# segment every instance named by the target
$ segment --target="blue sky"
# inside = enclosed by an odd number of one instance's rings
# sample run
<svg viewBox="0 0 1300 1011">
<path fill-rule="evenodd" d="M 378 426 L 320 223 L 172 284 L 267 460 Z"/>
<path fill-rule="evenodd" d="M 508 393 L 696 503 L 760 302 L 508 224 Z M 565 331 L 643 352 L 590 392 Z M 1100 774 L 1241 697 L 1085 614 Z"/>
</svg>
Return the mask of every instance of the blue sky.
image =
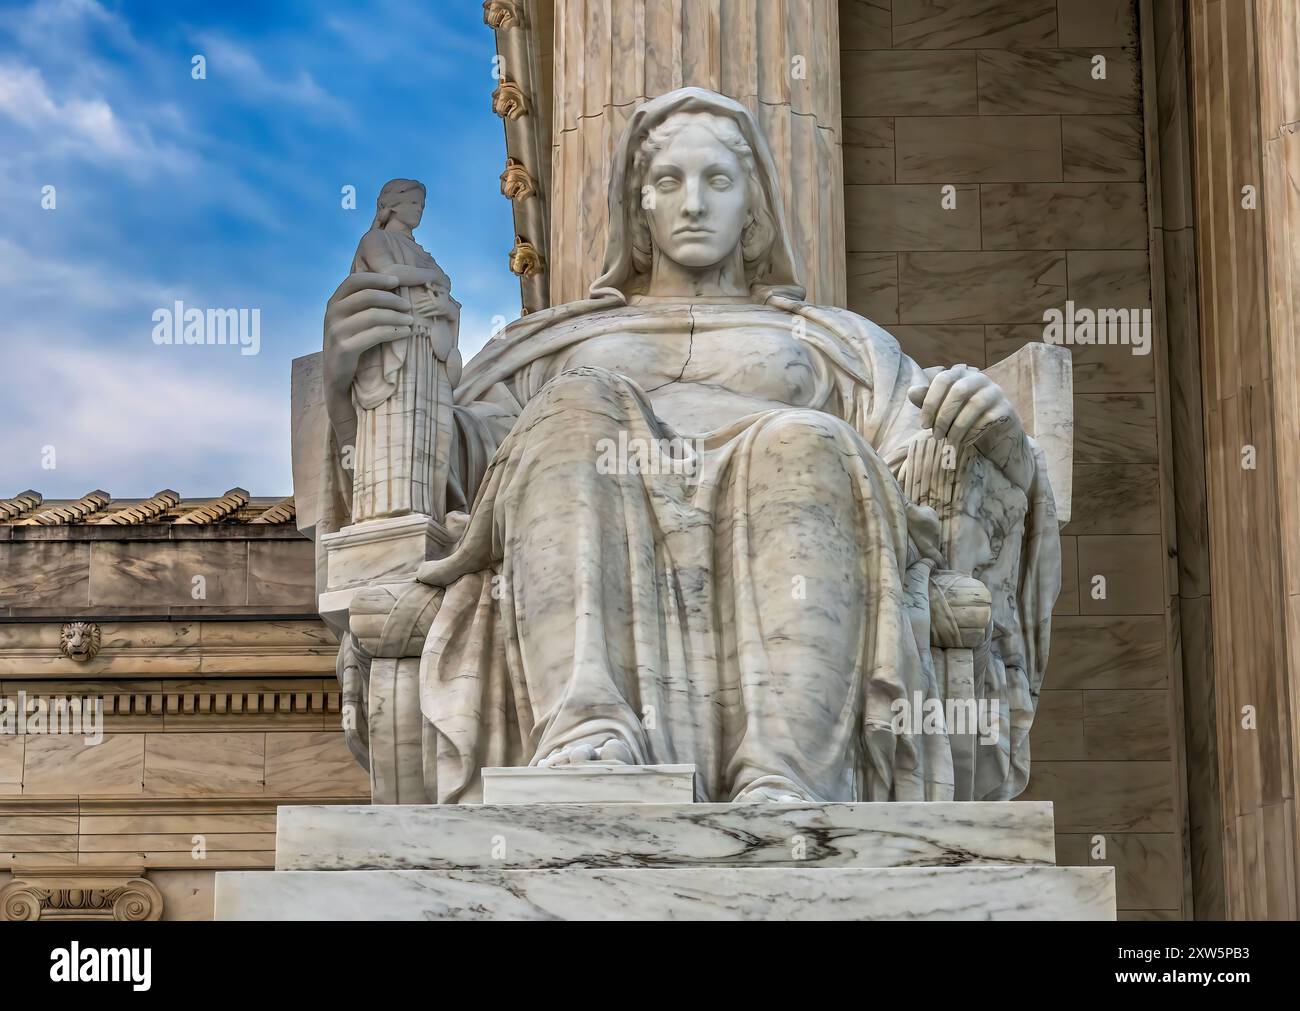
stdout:
<svg viewBox="0 0 1300 1011">
<path fill-rule="evenodd" d="M 392 176 L 416 177 L 428 186 L 428 207 L 417 237 L 447 271 L 463 310 L 461 342 L 466 358 L 485 341 L 492 316 L 516 317 L 520 293 L 506 260 L 513 237 L 509 204 L 498 192 L 504 149 L 502 125 L 491 109 L 493 38 L 474 0 L 365 0 L 345 3 L 160 0 L 0 0 L 0 396 L 5 416 L 0 443 L 0 498 L 33 487 L 48 498 L 75 497 L 98 487 L 119 498 L 145 496 L 169 486 L 188 498 L 214 495 L 240 484 L 255 495 L 289 494 L 289 362 L 320 347 L 323 302 L 346 274 L 357 242 L 369 225 L 379 187 Z M 261 309 L 261 353 L 246 357 L 230 346 L 158 346 L 152 341 L 153 312 L 179 299 L 191 307 Z M 356 210 L 341 207 L 345 185 L 356 186 Z M 195 54 L 206 58 L 206 80 L 191 77 Z M 55 209 L 40 206 L 45 186 L 54 186 Z"/>
</svg>

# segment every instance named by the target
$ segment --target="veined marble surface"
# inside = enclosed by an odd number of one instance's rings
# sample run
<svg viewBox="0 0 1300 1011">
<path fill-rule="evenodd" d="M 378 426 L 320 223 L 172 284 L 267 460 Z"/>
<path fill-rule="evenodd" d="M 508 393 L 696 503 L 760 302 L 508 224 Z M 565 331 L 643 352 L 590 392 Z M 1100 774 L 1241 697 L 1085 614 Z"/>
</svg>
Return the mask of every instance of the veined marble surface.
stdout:
<svg viewBox="0 0 1300 1011">
<path fill-rule="evenodd" d="M 1115 918 L 1114 870 L 1109 867 L 981 867 L 933 868 L 697 868 L 432 871 L 359 871 L 219 872 L 216 876 L 215 914 L 217 920 L 540 920 L 563 919 L 588 920 L 1029 920 L 1052 919 L 1110 920 Z"/>
<path fill-rule="evenodd" d="M 1055 862 L 1052 805 L 1046 802 L 787 804 L 604 804 L 304 806 L 279 808 L 277 870 L 496 869 L 607 867 L 878 867 L 978 865 L 1051 865 Z"/>
<path fill-rule="evenodd" d="M 489 805 L 559 803 L 690 803 L 694 798 L 695 766 L 691 764 L 671 765 L 603 765 L 591 763 L 551 768 L 531 767 L 484 768 L 483 773 L 483 803 Z"/>
</svg>

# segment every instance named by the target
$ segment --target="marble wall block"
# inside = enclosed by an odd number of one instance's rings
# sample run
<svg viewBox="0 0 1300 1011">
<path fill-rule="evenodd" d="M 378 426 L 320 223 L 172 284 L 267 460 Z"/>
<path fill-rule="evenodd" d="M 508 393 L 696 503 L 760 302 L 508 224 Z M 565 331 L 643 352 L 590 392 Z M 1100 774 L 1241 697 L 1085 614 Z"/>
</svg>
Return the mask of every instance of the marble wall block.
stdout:
<svg viewBox="0 0 1300 1011">
<path fill-rule="evenodd" d="M 1158 457 L 1154 394 L 1075 394 L 1076 435 L 1075 460 L 1081 463 L 1155 463 Z"/>
<path fill-rule="evenodd" d="M 1063 170 L 1065 182 L 1143 180 L 1145 168 L 1141 117 L 1107 115 L 1103 116 L 1065 116 L 1061 117 Z"/>
<path fill-rule="evenodd" d="M 139 734 L 107 735 L 99 745 L 87 746 L 79 736 L 30 736 L 26 738 L 23 777 L 23 792 L 27 795 L 123 795 L 140 794 L 143 788 L 145 735 Z"/>
<path fill-rule="evenodd" d="M 846 186 L 845 197 L 847 230 L 850 251 L 935 250 L 974 250 L 980 248 L 980 196 L 978 186 L 964 185 L 955 188 L 955 206 L 945 206 L 943 188 L 937 184 L 922 185 L 896 185 Z"/>
<path fill-rule="evenodd" d="M 1057 46 L 1057 13 L 1055 0 L 948 0 L 939 4 L 932 0 L 892 0 L 892 36 L 894 49 L 964 49 Z"/>
<path fill-rule="evenodd" d="M 24 541 L 0 540 L 0 613 L 6 613 L 11 606 L 33 607 L 46 606 L 60 606 L 80 609 L 88 606 L 90 591 L 89 571 L 91 547 L 90 543 L 70 543 L 62 541 Z"/>
<path fill-rule="evenodd" d="M 301 543 L 290 541 L 255 541 L 248 544 L 248 595 L 250 601 L 300 606 L 305 614 L 315 610 L 315 562 L 311 552 L 302 550 Z"/>
<path fill-rule="evenodd" d="M 14 735 L 1 735 L 0 740 L 0 796 L 21 794 L 23 772 L 25 742 L 26 738 Z M 3 819 L 0 815 L 0 826 L 3 826 Z"/>
<path fill-rule="evenodd" d="M 1161 527 L 1159 492 L 1159 474 L 1156 464 L 1076 464 L 1074 468 L 1073 511 L 1070 523 L 1064 529 L 1067 533 L 1079 535 L 1098 534 L 1159 534 Z"/>
<path fill-rule="evenodd" d="M 899 342 L 903 351 L 924 367 L 941 366 L 945 368 L 955 363 L 965 364 L 981 368 L 990 363 L 999 361 L 1018 350 L 1019 345 L 993 358 L 987 357 L 985 345 L 985 328 L 979 325 L 963 324 L 920 324 L 916 325 L 894 325 L 888 329 Z"/>
<path fill-rule="evenodd" d="M 1083 692 L 1075 690 L 1045 690 L 1040 693 L 1039 702 L 1030 736 L 1033 762 L 1082 760 L 1085 756 Z"/>
<path fill-rule="evenodd" d="M 1061 252 L 982 252 L 905 252 L 899 254 L 899 318 L 902 323 L 1025 322 L 1041 321 L 1046 308 L 1063 305 L 1066 285 L 1066 257 Z"/>
<path fill-rule="evenodd" d="M 1175 834 L 1152 833 L 1108 833 L 1104 835 L 1105 857 L 1100 860 L 1093 859 L 1092 852 L 1095 844 L 1090 836 L 1071 834 L 1058 835 L 1058 862 L 1063 866 L 1111 866 L 1115 868 L 1118 909 L 1179 910 L 1182 900 L 1179 869 L 1180 859 L 1178 838 Z"/>
<path fill-rule="evenodd" d="M 843 51 L 841 58 L 843 89 L 843 114 L 847 116 L 925 116 L 974 115 L 978 107 L 975 53 L 971 51 L 876 51 Z"/>
<path fill-rule="evenodd" d="M 1057 0 L 1057 13 L 1060 46 L 1137 46 L 1137 36 L 1134 16 L 1135 6 L 1133 0 Z"/>
<path fill-rule="evenodd" d="M 892 25 L 891 0 L 841 0 L 839 7 L 840 45 L 843 50 L 861 50 L 890 49 L 892 45 Z"/>
<path fill-rule="evenodd" d="M 148 735 L 145 754 L 144 789 L 148 794 L 182 796 L 258 794 L 262 792 L 265 763 L 265 733 L 173 733 Z"/>
<path fill-rule="evenodd" d="M 843 152 L 845 185 L 886 184 L 895 182 L 895 120 L 887 117 L 847 117 L 843 118 Z"/>
<path fill-rule="evenodd" d="M 336 727 L 314 733 L 292 732 L 265 734 L 265 789 L 267 793 L 284 796 L 354 796 L 367 794 L 370 788 L 369 779 L 346 746 L 343 736 Z"/>
<path fill-rule="evenodd" d="M 983 249 L 1146 249 L 1145 188 L 1141 183 L 1094 183 L 1033 183 L 987 184 L 980 187 L 980 223 Z M 1098 305 L 1116 305 L 1113 298 Z"/>
<path fill-rule="evenodd" d="M 1086 758 L 1098 760 L 1169 761 L 1175 756 L 1171 739 L 1172 723 L 1169 693 L 1163 690 L 1084 692 L 1084 733 L 1086 741 Z"/>
<path fill-rule="evenodd" d="M 1077 306 L 1109 306 L 1133 308 L 1150 307 L 1151 303 L 1148 255 L 1146 250 L 1109 250 L 1070 250 L 1068 254 L 1069 282 L 1069 296 Z"/>
<path fill-rule="evenodd" d="M 1053 762 L 1037 761 L 1023 800 L 1053 799 L 1057 832 L 1176 832 L 1174 770 L 1169 762 L 1085 761 Z"/>
<path fill-rule="evenodd" d="M 1062 177 L 1061 120 L 1055 116 L 918 115 L 895 120 L 895 145 L 897 153 L 897 180 L 901 183 L 925 182 L 943 184 L 1056 180 Z"/>
<path fill-rule="evenodd" d="M 89 575 L 91 604 L 119 605 L 124 601 L 137 601 L 169 605 L 194 605 L 195 576 L 204 577 L 205 606 L 242 605 L 248 601 L 248 542 L 239 540 L 174 541 L 166 551 L 160 551 L 155 543 L 135 541 L 99 541 L 93 544 Z"/>
<path fill-rule="evenodd" d="M 1158 535 L 1127 536 L 1095 535 L 1078 538 L 1081 612 L 1085 614 L 1163 614 L 1166 606 L 1165 575 L 1168 560 Z M 1096 599 L 1091 591 L 1093 580 L 1098 575 L 1105 576 L 1105 599 Z"/>
<path fill-rule="evenodd" d="M 883 253 L 847 253 L 847 276 L 848 308 L 882 325 L 897 323 L 899 317 L 898 264 L 898 254 L 893 252 Z"/>
<path fill-rule="evenodd" d="M 1126 49 L 1096 47 L 1092 48 L 1040 50 L 980 50 L 978 54 L 979 99 L 978 111 L 983 116 L 1042 114 L 1074 115 L 1095 114 L 1136 115 L 1140 110 L 1135 53 Z M 1107 62 L 1105 79 L 1093 79 L 1093 57 L 1103 55 Z"/>
<path fill-rule="evenodd" d="M 1127 689 L 1166 689 L 1168 684 L 1164 621 L 1160 616 L 1126 616 L 1122 618 L 1092 615 L 1072 617 L 1058 616 L 1053 619 L 1053 656 L 1046 680 L 1047 685 L 1054 688 Z"/>
</svg>

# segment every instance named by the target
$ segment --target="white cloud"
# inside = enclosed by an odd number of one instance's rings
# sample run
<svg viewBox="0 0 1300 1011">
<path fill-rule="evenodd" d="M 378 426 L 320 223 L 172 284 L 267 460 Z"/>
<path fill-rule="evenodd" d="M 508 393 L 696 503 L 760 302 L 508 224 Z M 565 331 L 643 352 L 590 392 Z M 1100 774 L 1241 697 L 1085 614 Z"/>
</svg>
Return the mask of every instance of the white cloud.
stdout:
<svg viewBox="0 0 1300 1011">
<path fill-rule="evenodd" d="M 251 51 L 224 37 L 213 33 L 200 33 L 196 38 L 199 53 L 205 57 L 207 82 L 228 84 L 242 93 L 262 101 L 280 101 L 332 115 L 351 119 L 350 114 L 340 101 L 320 87 L 310 73 L 300 68 L 295 75 L 278 77 L 269 72 Z"/>
<path fill-rule="evenodd" d="M 157 143 L 144 124 L 128 124 L 118 118 L 110 104 L 100 97 L 69 97 L 61 100 L 52 93 L 39 69 L 13 62 L 0 64 L 0 117 L 6 118 L 32 134 L 25 154 L 36 159 L 69 154 L 96 164 L 112 163 L 126 168 L 134 174 L 146 174 L 153 168 L 183 171 L 194 163 L 193 157 L 179 148 Z"/>
<path fill-rule="evenodd" d="M 213 363 L 230 348 L 161 348 L 144 344 L 138 354 L 63 345 L 52 347 L 33 336 L 23 341 L 27 349 L 21 377 L 0 376 L 0 389 L 12 413 L 6 429 L 6 451 L 0 458 L 0 495 L 34 487 L 48 498 L 76 497 L 98 487 L 119 498 L 143 497 L 170 486 L 186 497 L 213 496 L 239 484 L 257 495 L 282 495 L 291 492 L 288 383 L 253 385 L 240 373 L 241 362 Z M 43 472 L 40 455 L 46 446 L 55 448 L 57 467 Z"/>
<path fill-rule="evenodd" d="M 0 235 L 0 290 L 8 289 L 12 298 L 49 296 L 57 299 L 60 308 L 72 305 L 103 311 L 132 306 L 152 307 L 168 305 L 179 294 L 176 288 L 148 279 L 113 271 L 100 263 L 80 263 L 69 260 L 43 257 Z"/>
</svg>

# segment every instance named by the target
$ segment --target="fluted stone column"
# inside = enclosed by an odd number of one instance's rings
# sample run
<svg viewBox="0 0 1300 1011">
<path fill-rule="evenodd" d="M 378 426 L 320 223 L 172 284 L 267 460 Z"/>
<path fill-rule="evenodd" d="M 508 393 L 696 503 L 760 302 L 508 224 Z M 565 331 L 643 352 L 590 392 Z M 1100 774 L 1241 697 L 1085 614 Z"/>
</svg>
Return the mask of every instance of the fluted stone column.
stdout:
<svg viewBox="0 0 1300 1011">
<path fill-rule="evenodd" d="M 553 195 L 550 254 L 552 304 L 582 298 L 601 268 L 607 225 L 606 193 L 612 151 L 636 103 L 679 87 L 700 86 L 724 93 L 749 106 L 766 132 L 776 158 L 798 266 L 812 301 L 843 306 L 846 299 L 838 12 L 837 0 L 555 0 L 554 45 Z"/>
</svg>

